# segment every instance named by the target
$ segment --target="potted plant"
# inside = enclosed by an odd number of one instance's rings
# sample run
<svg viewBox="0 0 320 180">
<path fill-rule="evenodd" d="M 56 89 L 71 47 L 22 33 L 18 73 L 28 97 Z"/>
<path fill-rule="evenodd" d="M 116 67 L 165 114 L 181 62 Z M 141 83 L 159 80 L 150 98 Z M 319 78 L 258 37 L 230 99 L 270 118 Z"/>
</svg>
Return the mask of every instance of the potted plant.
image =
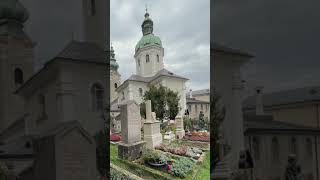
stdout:
<svg viewBox="0 0 320 180">
<path fill-rule="evenodd" d="M 150 150 L 146 150 L 143 156 L 144 161 L 150 165 L 156 167 L 161 167 L 165 165 L 166 165 L 167 161 L 168 158 L 163 154 L 157 151 Z"/>
</svg>

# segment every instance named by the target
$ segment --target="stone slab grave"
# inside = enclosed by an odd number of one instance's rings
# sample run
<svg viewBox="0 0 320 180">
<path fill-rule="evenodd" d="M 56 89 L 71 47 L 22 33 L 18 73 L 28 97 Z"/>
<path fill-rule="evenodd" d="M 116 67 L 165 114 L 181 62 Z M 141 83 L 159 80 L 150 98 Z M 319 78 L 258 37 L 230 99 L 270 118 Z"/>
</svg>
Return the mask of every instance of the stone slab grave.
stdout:
<svg viewBox="0 0 320 180">
<path fill-rule="evenodd" d="M 146 121 L 144 124 L 144 140 L 146 143 L 146 148 L 153 149 L 155 148 L 153 147 L 160 145 L 162 142 L 162 135 L 160 131 L 160 121 L 157 121 L 156 119 L 156 115 L 151 109 L 151 100 L 147 100 L 146 103 Z"/>
<path fill-rule="evenodd" d="M 122 159 L 131 160 L 133 160 L 139 158 L 142 154 L 142 150 L 145 143 L 144 141 L 141 141 L 141 124 L 140 107 L 135 101 L 131 100 L 124 102 L 120 104 L 121 126 L 121 140 L 118 144 L 118 157 Z"/>
<path fill-rule="evenodd" d="M 34 180 L 81 180 L 96 179 L 97 175 L 98 175 L 96 165 L 96 146 L 93 137 L 85 130 L 82 127 L 78 121 L 70 121 L 59 125 L 55 128 L 47 132 L 34 142 L 35 151 L 34 156 L 35 161 L 34 168 Z"/>
<path fill-rule="evenodd" d="M 182 116 L 178 115 L 175 120 L 176 124 L 176 135 L 177 139 L 181 139 L 185 136 L 185 132 L 183 123 L 183 119 Z"/>
</svg>

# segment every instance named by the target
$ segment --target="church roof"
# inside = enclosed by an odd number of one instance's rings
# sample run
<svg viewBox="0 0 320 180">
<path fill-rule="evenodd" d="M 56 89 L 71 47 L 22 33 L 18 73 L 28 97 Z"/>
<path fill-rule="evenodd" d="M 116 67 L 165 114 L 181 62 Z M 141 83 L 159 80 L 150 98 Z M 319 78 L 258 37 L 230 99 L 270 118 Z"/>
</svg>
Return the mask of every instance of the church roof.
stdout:
<svg viewBox="0 0 320 180">
<path fill-rule="evenodd" d="M 94 43 L 84 42 L 75 41 L 71 41 L 58 55 L 49 61 L 45 63 L 45 65 L 16 90 L 15 93 L 18 94 L 22 91 L 25 90 L 28 85 L 33 83 L 38 84 L 42 84 L 38 82 L 42 82 L 45 81 L 47 77 L 43 74 L 53 71 L 50 66 L 53 63 L 60 60 L 64 60 L 76 62 L 97 63 L 102 64 L 106 64 L 107 55 L 105 54 L 103 49 L 101 49 L 98 45 Z"/>
<path fill-rule="evenodd" d="M 268 107 L 278 105 L 284 105 L 296 103 L 311 102 L 320 100 L 320 86 L 315 86 L 311 87 L 307 87 L 294 89 L 280 91 L 276 92 L 268 93 L 263 94 L 262 99 L 264 106 Z M 243 109 L 248 109 L 255 108 L 256 102 L 256 95 L 253 95 L 244 100 L 243 105 Z"/>
<path fill-rule="evenodd" d="M 136 52 L 140 49 L 141 49 L 145 47 L 154 45 L 160 47 L 162 47 L 162 43 L 160 38 L 159 37 L 154 35 L 155 34 L 150 34 L 142 36 L 142 38 L 138 41 L 137 45 L 136 43 L 135 52 Z"/>
<path fill-rule="evenodd" d="M 182 76 L 177 75 L 169 71 L 164 68 L 163 69 L 158 72 L 158 73 L 153 76 L 149 77 L 144 77 L 137 75 L 132 75 L 120 85 L 117 89 L 121 89 L 119 88 L 122 87 L 126 82 L 131 81 L 135 81 L 140 82 L 149 83 L 158 78 L 163 76 L 175 78 L 186 80 L 190 80 Z"/>
<path fill-rule="evenodd" d="M 254 57 L 254 56 L 248 53 L 238 49 L 234 49 L 217 43 L 212 43 L 211 46 L 211 50 L 214 52 L 212 53 L 216 52 L 219 52 L 229 54 L 243 56 L 249 57 L 250 58 Z"/>
<path fill-rule="evenodd" d="M 88 42 L 84 42 L 76 41 L 72 40 L 55 58 L 60 58 L 65 59 L 82 61 L 91 62 L 102 63 L 106 63 L 108 58 L 107 55 L 102 48 L 100 48 L 97 44 Z"/>
<path fill-rule="evenodd" d="M 198 100 L 194 98 L 188 98 L 187 96 L 186 100 L 187 104 L 210 104 L 210 102 L 206 101 Z"/>
<path fill-rule="evenodd" d="M 313 133 L 316 132 L 316 133 L 320 133 L 320 128 L 316 128 L 299 125 L 294 124 L 285 122 L 277 121 L 275 121 L 271 115 L 265 115 L 261 116 L 253 115 L 245 115 L 244 117 L 244 121 L 245 133 L 254 133 L 275 132 L 287 132 L 289 131 Z"/>
<path fill-rule="evenodd" d="M 192 91 L 192 96 L 201 95 L 211 94 L 210 93 L 210 89 L 201 89 L 203 90 L 198 90 Z M 191 95 L 190 94 L 190 92 L 187 92 L 187 96 Z"/>
</svg>

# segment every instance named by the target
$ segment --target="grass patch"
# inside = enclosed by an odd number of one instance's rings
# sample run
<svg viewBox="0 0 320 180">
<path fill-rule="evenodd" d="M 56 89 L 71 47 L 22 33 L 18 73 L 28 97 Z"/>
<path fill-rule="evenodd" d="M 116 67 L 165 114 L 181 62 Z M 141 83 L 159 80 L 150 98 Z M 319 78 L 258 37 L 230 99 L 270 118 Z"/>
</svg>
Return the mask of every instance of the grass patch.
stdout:
<svg viewBox="0 0 320 180">
<path fill-rule="evenodd" d="M 195 180 L 210 179 L 210 152 L 209 152 L 207 153 L 206 153 L 203 163 L 195 178 Z"/>
</svg>

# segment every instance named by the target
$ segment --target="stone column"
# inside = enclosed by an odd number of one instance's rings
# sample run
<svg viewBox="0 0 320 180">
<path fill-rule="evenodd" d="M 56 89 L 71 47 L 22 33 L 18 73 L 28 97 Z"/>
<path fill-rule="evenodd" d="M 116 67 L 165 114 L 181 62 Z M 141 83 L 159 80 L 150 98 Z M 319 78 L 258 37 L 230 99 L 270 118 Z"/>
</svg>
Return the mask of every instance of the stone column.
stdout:
<svg viewBox="0 0 320 180">
<path fill-rule="evenodd" d="M 231 150 L 234 164 L 232 166 L 233 169 L 237 169 L 239 158 L 240 152 L 244 150 L 244 140 L 243 123 L 243 119 L 241 102 L 241 98 L 243 87 L 242 82 L 241 84 L 240 70 L 238 70 L 233 74 L 232 91 L 232 100 L 233 98 L 232 105 L 232 110 L 233 114 L 232 115 L 233 125 L 229 127 L 231 131 L 232 135 L 231 142 Z"/>
</svg>

